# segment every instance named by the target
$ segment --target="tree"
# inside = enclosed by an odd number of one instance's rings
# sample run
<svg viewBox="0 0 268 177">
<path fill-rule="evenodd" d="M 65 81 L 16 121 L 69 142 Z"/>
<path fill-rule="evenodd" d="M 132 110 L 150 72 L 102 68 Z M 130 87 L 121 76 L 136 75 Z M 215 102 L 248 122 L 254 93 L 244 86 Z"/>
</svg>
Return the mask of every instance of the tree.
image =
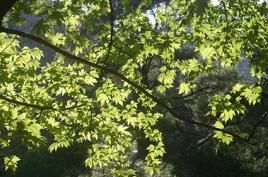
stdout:
<svg viewBox="0 0 268 177">
<path fill-rule="evenodd" d="M 19 146 L 35 149 L 45 144 L 49 144 L 49 151 L 53 152 L 61 148 L 68 148 L 76 144 L 88 145 L 88 152 L 85 156 L 85 165 L 90 168 L 103 167 L 109 168 L 115 176 L 130 176 L 135 174 L 128 157 L 133 146 L 143 136 L 148 140 L 145 159 L 147 170 L 151 175 L 159 173 L 159 165 L 165 151 L 162 134 L 157 123 L 163 117 L 172 119 L 179 128 L 192 132 L 203 132 L 223 143 L 230 144 L 233 140 L 255 146 L 256 142 L 253 135 L 259 124 L 246 131 L 232 124 L 241 115 L 245 114 L 248 107 L 261 103 L 264 85 L 268 70 L 267 59 L 267 5 L 253 0 L 238 1 L 222 0 L 216 5 L 207 0 L 198 1 L 182 0 L 172 0 L 154 4 L 147 0 L 134 4 L 129 1 L 96 0 L 92 1 L 81 0 L 77 1 L 67 0 L 37 0 L 27 1 L 21 0 L 4 7 L 3 13 L 12 8 L 5 17 L 1 13 L 0 42 L 1 71 L 0 75 L 1 149 L 4 168 L 15 170 L 19 159 Z M 196 100 L 195 96 L 208 91 L 206 112 L 196 117 L 190 114 L 177 110 L 173 97 L 180 97 L 184 102 L 187 97 Z M 224 77 L 247 57 L 253 81 L 241 81 L 225 82 Z M 195 54 L 190 58 L 181 56 L 177 51 L 183 49 L 185 45 L 191 45 Z M 10 29 L 7 24 L 25 25 L 21 28 L 33 25 L 32 33 L 26 33 L 22 30 Z M 45 48 L 57 53 L 51 62 L 44 63 L 48 54 L 41 52 Z M 38 17 L 36 22 L 32 24 L 25 24 L 25 13 Z M 20 39 L 25 38 L 33 42 L 34 48 L 27 47 Z M 154 17 L 150 17 L 149 13 L 153 11 Z M 266 119 L 267 113 L 261 118 Z"/>
</svg>

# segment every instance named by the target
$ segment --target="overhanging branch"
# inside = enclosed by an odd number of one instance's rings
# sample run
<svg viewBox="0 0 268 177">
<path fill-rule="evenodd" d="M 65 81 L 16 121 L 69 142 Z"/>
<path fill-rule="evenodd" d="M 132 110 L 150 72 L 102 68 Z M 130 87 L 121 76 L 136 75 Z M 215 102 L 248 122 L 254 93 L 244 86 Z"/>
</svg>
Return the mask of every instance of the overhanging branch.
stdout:
<svg viewBox="0 0 268 177">
<path fill-rule="evenodd" d="M 67 58 L 71 59 L 76 62 L 84 64 L 88 66 L 96 68 L 111 74 L 116 77 L 123 81 L 124 81 L 129 84 L 134 88 L 138 90 L 141 94 L 142 93 L 154 101 L 157 105 L 166 109 L 173 117 L 178 118 L 175 120 L 180 120 L 184 122 L 206 128 L 211 130 L 218 131 L 231 135 L 235 138 L 245 142 L 249 142 L 245 139 L 236 134 L 233 133 L 227 130 L 221 129 L 190 119 L 183 117 L 178 114 L 171 108 L 165 103 L 161 101 L 161 100 L 154 96 L 141 86 L 134 82 L 130 80 L 122 74 L 107 67 L 99 64 L 94 63 L 85 59 L 74 55 L 50 43 L 43 39 L 30 34 L 25 33 L 21 31 L 16 30 L 7 28 L 1 26 L 0 28 L 0 32 L 4 32 L 8 34 L 14 34 L 31 40 L 50 48 L 51 49 L 66 57 Z"/>
</svg>

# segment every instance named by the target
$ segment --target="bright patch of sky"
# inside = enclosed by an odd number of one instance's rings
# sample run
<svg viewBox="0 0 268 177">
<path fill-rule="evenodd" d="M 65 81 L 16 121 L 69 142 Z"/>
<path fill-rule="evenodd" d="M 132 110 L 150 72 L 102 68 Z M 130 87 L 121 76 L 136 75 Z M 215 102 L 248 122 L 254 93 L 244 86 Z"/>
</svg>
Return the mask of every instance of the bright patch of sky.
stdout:
<svg viewBox="0 0 268 177">
<path fill-rule="evenodd" d="M 159 10 L 159 6 L 155 6 L 153 9 L 149 10 L 146 12 L 148 16 L 149 20 L 149 23 L 154 26 L 156 25 L 156 20 L 155 15 L 157 10 Z M 210 0 L 211 4 L 215 6 L 219 6 L 220 5 L 220 1 L 222 0 Z M 259 3 L 260 4 L 265 2 L 268 3 L 268 0 L 256 0 L 258 4 Z M 161 3 L 160 2 L 160 7 L 165 4 Z"/>
<path fill-rule="evenodd" d="M 264 2 L 268 3 L 268 0 L 259 0 L 259 3 L 263 3 Z"/>
<path fill-rule="evenodd" d="M 220 0 L 211 0 L 211 4 L 215 6 L 216 6 L 220 5 Z M 261 3 L 266 2 L 267 4 L 268 0 L 257 0 L 258 3 Z"/>
<path fill-rule="evenodd" d="M 154 26 L 156 25 L 156 20 L 153 12 L 151 11 L 153 10 L 149 10 L 145 13 L 147 13 L 149 19 L 149 23 Z"/>
<path fill-rule="evenodd" d="M 157 11 L 164 12 L 165 6 L 165 4 L 163 3 L 161 3 L 159 4 L 151 9 L 152 10 L 147 10 L 147 12 L 146 12 L 148 16 L 149 20 L 149 23 L 154 26 L 156 25 L 156 19 L 155 15 L 157 15 Z"/>
<path fill-rule="evenodd" d="M 220 5 L 220 1 L 218 0 L 211 0 L 211 4 L 215 6 L 216 6 Z"/>
</svg>

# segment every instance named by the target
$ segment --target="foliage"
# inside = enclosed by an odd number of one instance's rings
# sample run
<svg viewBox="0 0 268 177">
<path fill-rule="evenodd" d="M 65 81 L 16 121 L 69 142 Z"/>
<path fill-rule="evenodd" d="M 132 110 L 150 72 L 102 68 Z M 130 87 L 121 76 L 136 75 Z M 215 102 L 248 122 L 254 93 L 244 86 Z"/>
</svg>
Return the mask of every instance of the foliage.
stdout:
<svg viewBox="0 0 268 177">
<path fill-rule="evenodd" d="M 30 150 L 37 149 L 46 143 L 51 154 L 64 148 L 70 148 L 76 144 L 87 145 L 87 152 L 84 159 L 85 166 L 92 169 L 107 168 L 114 176 L 132 176 L 137 173 L 131 166 L 131 162 L 128 155 L 141 133 L 148 142 L 145 160 L 146 171 L 150 176 L 160 174 L 160 164 L 165 152 L 163 137 L 157 123 L 168 112 L 171 119 L 180 124 L 185 123 L 208 129 L 219 142 L 229 144 L 236 139 L 251 144 L 251 131 L 241 132 L 238 128 L 229 126 L 237 117 L 246 113 L 248 108 L 261 102 L 263 92 L 263 78 L 267 77 L 268 68 L 267 56 L 268 44 L 267 7 L 266 3 L 258 3 L 254 0 L 235 1 L 221 0 L 217 6 L 206 0 L 202 1 L 190 0 L 172 0 L 154 5 L 149 0 L 141 1 L 133 6 L 129 1 L 95 0 L 91 1 L 83 0 L 53 0 L 22 0 L 17 2 L 5 18 L 6 24 L 0 28 L 0 119 L 0 146 L 4 168 L 15 170 L 20 160 L 17 146 L 18 144 Z M 185 114 L 181 114 L 172 107 L 171 93 L 182 98 L 190 97 L 204 89 L 200 80 L 204 77 L 214 75 L 213 82 L 208 82 L 205 90 L 213 90 L 207 100 L 208 112 L 197 120 Z M 222 78 L 225 73 L 236 68 L 246 58 L 250 59 L 249 65 L 252 81 L 245 82 L 240 80 L 220 88 L 223 83 Z M 195 55 L 188 59 L 176 55 L 176 51 L 188 44 L 193 46 Z M 30 35 L 21 31 L 29 25 L 25 16 L 27 14 L 35 18 Z M 24 25 L 18 30 L 7 28 L 8 24 L 17 25 Z M 52 61 L 48 60 L 48 55 L 45 50 L 55 54 Z M 23 37 L 33 42 L 23 42 Z M 153 10 L 153 19 L 148 18 Z M 209 121 L 203 118 L 211 117 Z"/>
</svg>

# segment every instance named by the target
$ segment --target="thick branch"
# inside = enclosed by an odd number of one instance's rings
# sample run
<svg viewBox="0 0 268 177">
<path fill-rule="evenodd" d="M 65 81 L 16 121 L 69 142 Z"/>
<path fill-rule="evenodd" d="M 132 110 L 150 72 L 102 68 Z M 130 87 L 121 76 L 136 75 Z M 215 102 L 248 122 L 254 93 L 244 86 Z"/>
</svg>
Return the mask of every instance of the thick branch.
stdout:
<svg viewBox="0 0 268 177">
<path fill-rule="evenodd" d="M 164 108 L 174 117 L 184 122 L 195 125 L 213 130 L 222 132 L 233 136 L 233 137 L 238 139 L 242 141 L 246 141 L 247 143 L 247 139 L 245 139 L 227 130 L 216 128 L 210 125 L 205 124 L 194 120 L 183 117 L 182 117 L 166 104 L 150 93 L 146 91 L 143 87 L 130 80 L 122 74 L 115 71 L 114 70 L 102 65 L 97 64 L 80 57 L 73 55 L 70 53 L 53 45 L 45 40 L 30 34 L 25 33 L 21 31 L 16 30 L 3 27 L 0 27 L 0 31 L 5 33 L 18 35 L 22 37 L 27 38 L 43 45 L 61 54 L 67 58 L 71 59 L 76 62 L 85 64 L 85 65 L 96 68 L 111 74 L 120 79 L 126 82 L 136 89 L 141 93 L 142 93 L 154 101 L 157 105 L 162 107 Z"/>
</svg>

